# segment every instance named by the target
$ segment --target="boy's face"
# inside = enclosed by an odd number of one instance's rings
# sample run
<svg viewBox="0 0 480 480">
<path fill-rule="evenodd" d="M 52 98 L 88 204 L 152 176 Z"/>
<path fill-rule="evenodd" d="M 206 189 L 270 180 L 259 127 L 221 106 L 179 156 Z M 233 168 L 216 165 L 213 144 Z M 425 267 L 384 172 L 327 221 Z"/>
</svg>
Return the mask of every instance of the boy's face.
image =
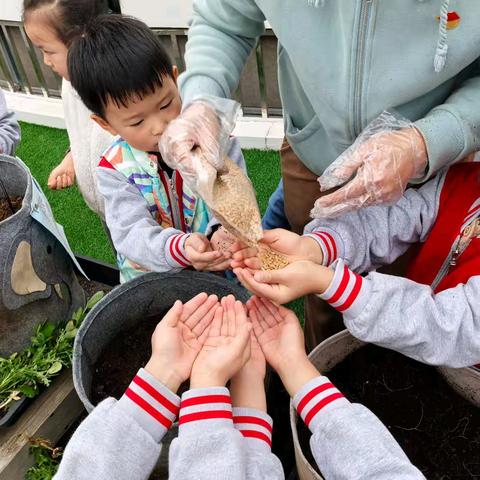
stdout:
<svg viewBox="0 0 480 480">
<path fill-rule="evenodd" d="M 157 87 L 152 94 L 145 95 L 142 99 L 137 98 L 133 101 L 128 102 L 127 106 L 117 105 L 113 101 L 109 101 L 105 109 L 103 118 L 92 114 L 92 119 L 113 135 L 119 135 L 132 147 L 145 152 L 159 151 L 158 146 L 159 139 L 170 121 L 178 117 L 181 111 L 181 101 L 176 82 L 178 71 L 174 66 L 173 77 L 167 76 L 162 78 L 163 87 Z"/>
</svg>

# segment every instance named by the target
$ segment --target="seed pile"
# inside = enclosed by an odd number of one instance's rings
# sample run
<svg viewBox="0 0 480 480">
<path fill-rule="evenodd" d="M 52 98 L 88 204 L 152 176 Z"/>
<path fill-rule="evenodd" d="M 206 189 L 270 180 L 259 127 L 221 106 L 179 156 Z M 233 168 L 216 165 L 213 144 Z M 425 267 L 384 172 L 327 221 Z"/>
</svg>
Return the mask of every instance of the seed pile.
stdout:
<svg viewBox="0 0 480 480">
<path fill-rule="evenodd" d="M 285 256 L 267 247 L 259 247 L 259 257 L 261 261 L 262 270 L 277 270 L 285 268 L 289 263 Z"/>
</svg>

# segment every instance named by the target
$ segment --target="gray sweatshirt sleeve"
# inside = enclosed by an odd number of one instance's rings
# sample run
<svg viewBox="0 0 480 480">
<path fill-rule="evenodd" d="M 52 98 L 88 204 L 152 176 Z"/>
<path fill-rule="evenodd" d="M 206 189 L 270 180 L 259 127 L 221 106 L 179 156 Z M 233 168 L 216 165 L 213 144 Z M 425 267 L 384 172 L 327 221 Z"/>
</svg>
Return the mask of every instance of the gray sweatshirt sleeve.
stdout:
<svg viewBox="0 0 480 480">
<path fill-rule="evenodd" d="M 175 420 L 181 400 L 142 368 L 119 401 L 109 398 L 100 403 L 80 425 L 67 445 L 58 471 L 53 480 L 144 480 L 148 479 L 160 455 L 162 438 Z"/>
<path fill-rule="evenodd" d="M 346 327 L 355 337 L 396 351 L 427 364 L 448 366 L 456 368 L 474 365 L 480 361 L 480 305 L 478 301 L 480 293 L 480 276 L 471 277 L 466 284 L 461 284 L 434 295 L 430 287 L 404 278 L 372 272 L 364 278 L 351 271 L 341 259 L 332 264 L 335 271 L 334 277 L 329 287 L 320 297 L 342 312 Z"/>
<path fill-rule="evenodd" d="M 391 263 L 405 252 L 412 243 L 423 242 L 428 235 L 435 221 L 438 211 L 440 193 L 446 176 L 446 170 L 418 189 L 409 188 L 397 204 L 388 207 L 382 206 L 365 208 L 331 220 L 323 219 L 312 220 L 305 228 L 305 234 L 315 239 L 319 244 L 324 254 L 324 265 L 329 265 L 339 258 L 343 258 L 352 270 L 358 272 L 366 272 Z"/>
<path fill-rule="evenodd" d="M 122 174 L 113 169 L 99 166 L 97 170 L 97 181 L 98 187 L 104 198 L 105 210 L 105 219 L 116 251 L 142 267 L 152 271 L 161 272 L 177 272 L 191 264 L 186 257 L 184 244 L 189 235 L 174 228 L 163 228 L 152 218 L 146 202 L 135 186 L 130 184 Z"/>
<path fill-rule="evenodd" d="M 312 433 L 310 443 L 313 456 L 325 479 L 397 480 L 423 479 L 424 477 L 418 469 L 412 465 L 403 451 L 387 429 L 373 413 L 362 405 L 350 403 L 334 386 L 326 377 L 320 376 L 305 384 L 295 396 L 293 403 L 298 412 Z"/>
<path fill-rule="evenodd" d="M 179 417 L 179 435 L 171 444 L 169 454 L 169 480 L 209 479 L 213 478 L 235 480 L 245 480 L 247 476 L 247 456 L 243 444 L 243 437 L 234 427 L 232 417 L 232 409 L 230 395 L 228 389 L 223 387 L 216 387 L 203 389 L 195 389 L 188 391 L 182 395 L 181 407 Z"/>
<path fill-rule="evenodd" d="M 189 30 L 189 40 L 185 56 L 186 70 L 178 79 L 184 105 L 190 103 L 195 96 L 205 94 L 228 98 L 237 86 L 243 68 L 247 58 L 255 44 L 257 39 L 264 31 L 264 16 L 254 0 L 235 1 L 231 0 L 194 0 L 193 5 L 193 20 Z"/>
<path fill-rule="evenodd" d="M 253 479 L 284 480 L 284 475 L 283 468 L 279 459 L 271 451 L 272 442 L 273 422 L 270 416 L 265 412 L 250 408 L 233 407 L 233 420 L 235 429 L 239 431 L 244 438 L 243 441 L 247 459 L 247 479 Z"/>
<path fill-rule="evenodd" d="M 15 117 L 14 113 L 8 110 L 5 97 L 3 92 L 0 88 L 0 153 L 3 153 L 7 155 L 13 155 L 16 147 L 18 145 L 21 136 L 20 127 Z"/>
</svg>

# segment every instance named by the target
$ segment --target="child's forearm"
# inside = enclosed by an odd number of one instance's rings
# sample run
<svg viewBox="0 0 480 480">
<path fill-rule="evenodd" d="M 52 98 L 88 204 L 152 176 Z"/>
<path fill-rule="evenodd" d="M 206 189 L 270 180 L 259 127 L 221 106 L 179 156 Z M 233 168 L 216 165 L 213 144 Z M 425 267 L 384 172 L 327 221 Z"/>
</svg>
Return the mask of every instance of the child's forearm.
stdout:
<svg viewBox="0 0 480 480">
<path fill-rule="evenodd" d="M 266 399 L 264 381 L 264 377 L 257 375 L 240 372 L 231 381 L 230 388 L 233 407 L 237 407 L 250 408 L 266 412 Z"/>
</svg>

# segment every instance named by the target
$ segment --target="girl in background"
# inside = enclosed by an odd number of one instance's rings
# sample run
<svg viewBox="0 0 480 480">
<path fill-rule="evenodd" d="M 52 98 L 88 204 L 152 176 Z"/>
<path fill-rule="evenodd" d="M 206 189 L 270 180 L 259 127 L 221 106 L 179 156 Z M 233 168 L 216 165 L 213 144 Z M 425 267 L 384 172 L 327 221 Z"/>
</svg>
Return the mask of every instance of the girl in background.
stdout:
<svg viewBox="0 0 480 480">
<path fill-rule="evenodd" d="M 102 197 L 98 192 L 95 174 L 95 169 L 104 150 L 111 144 L 113 137 L 90 119 L 91 113 L 85 106 L 69 82 L 67 64 L 68 49 L 73 39 L 80 35 L 86 23 L 99 15 L 107 13 L 121 13 L 120 0 L 24 0 L 24 10 L 23 17 L 25 30 L 32 43 L 42 51 L 44 63 L 62 77 L 62 99 L 66 126 L 70 142 L 70 149 L 60 164 L 53 169 L 48 180 L 48 186 L 53 189 L 63 189 L 71 186 L 76 180 L 81 193 L 88 206 L 104 220 L 104 210 Z"/>
</svg>

